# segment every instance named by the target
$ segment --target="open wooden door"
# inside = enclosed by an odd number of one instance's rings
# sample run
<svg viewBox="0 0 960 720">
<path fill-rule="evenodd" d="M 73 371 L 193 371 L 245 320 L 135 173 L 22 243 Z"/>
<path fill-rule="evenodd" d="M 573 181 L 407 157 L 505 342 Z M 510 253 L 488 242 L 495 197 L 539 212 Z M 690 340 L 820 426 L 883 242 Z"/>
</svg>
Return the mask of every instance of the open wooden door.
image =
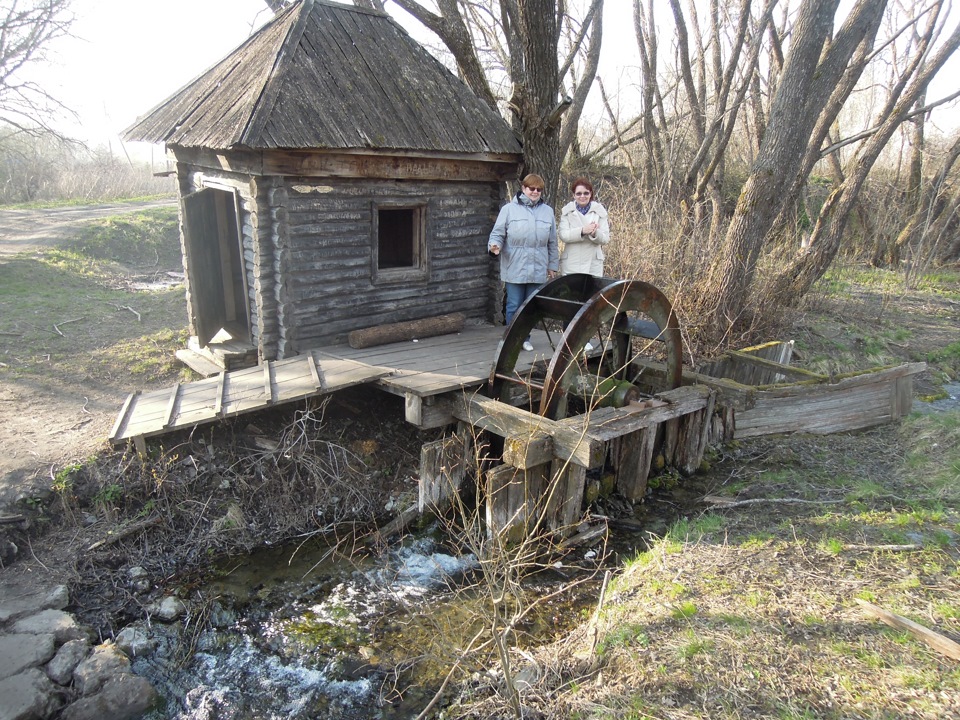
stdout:
<svg viewBox="0 0 960 720">
<path fill-rule="evenodd" d="M 184 238 L 191 295 L 194 325 L 200 346 L 206 346 L 223 329 L 227 329 L 233 340 L 249 341 L 249 309 L 247 301 L 246 284 L 239 233 L 238 204 L 235 193 L 211 188 L 204 189 L 183 197 Z"/>
</svg>

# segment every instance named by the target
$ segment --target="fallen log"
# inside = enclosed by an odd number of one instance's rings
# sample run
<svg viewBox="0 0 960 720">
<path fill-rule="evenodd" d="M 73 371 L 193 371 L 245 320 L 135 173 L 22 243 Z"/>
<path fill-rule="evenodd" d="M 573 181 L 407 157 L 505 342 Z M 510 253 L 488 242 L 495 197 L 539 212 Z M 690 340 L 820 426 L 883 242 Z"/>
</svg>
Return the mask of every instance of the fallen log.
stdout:
<svg viewBox="0 0 960 720">
<path fill-rule="evenodd" d="M 445 315 L 422 319 L 376 326 L 353 331 L 348 334 L 348 343 L 352 349 L 360 349 L 384 344 L 459 332 L 464 326 L 466 318 L 463 313 L 453 313 Z"/>
</svg>

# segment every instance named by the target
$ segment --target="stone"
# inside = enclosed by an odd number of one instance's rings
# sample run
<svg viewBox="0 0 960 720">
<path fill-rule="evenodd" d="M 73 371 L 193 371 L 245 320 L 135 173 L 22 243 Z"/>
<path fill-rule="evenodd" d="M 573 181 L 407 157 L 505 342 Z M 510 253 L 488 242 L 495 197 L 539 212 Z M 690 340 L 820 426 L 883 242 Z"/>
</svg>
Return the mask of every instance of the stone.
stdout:
<svg viewBox="0 0 960 720">
<path fill-rule="evenodd" d="M 115 642 L 118 648 L 131 658 L 143 656 L 148 654 L 155 650 L 158 644 L 157 640 L 151 638 L 146 629 L 140 625 L 132 624 L 123 629 L 115 638 Z"/>
<path fill-rule="evenodd" d="M 64 704 L 60 691 L 43 672 L 33 667 L 25 672 L 0 680 L 0 720 L 34 720 L 38 718 L 49 718 Z"/>
<path fill-rule="evenodd" d="M 157 704 L 159 697 L 152 685 L 145 679 L 132 674 L 122 674 L 113 677 L 105 682 L 101 690 L 95 694 L 81 698 L 64 709 L 60 716 L 60 720 L 103 720 L 107 717 L 111 720 L 133 720 L 141 716 Z"/>
<path fill-rule="evenodd" d="M 141 594 L 151 590 L 151 584 L 148 572 L 142 566 L 133 566 L 128 571 L 128 576 L 131 586 L 136 592 Z"/>
<path fill-rule="evenodd" d="M 147 610 L 158 619 L 167 622 L 172 622 L 186 612 L 186 605 L 178 598 L 171 596 L 167 596 L 158 602 L 152 603 Z"/>
<path fill-rule="evenodd" d="M 53 634 L 10 634 L 0 636 L 0 679 L 8 678 L 22 672 L 28 668 L 37 667 L 44 664 L 54 656 L 55 650 L 55 639 Z"/>
<path fill-rule="evenodd" d="M 118 675 L 131 672 L 130 660 L 113 643 L 96 646 L 91 654 L 80 663 L 74 671 L 74 682 L 79 692 L 85 696 L 94 694 L 111 678 Z"/>
<path fill-rule="evenodd" d="M 49 678 L 59 685 L 67 686 L 71 683 L 74 671 L 79 664 L 90 652 L 90 644 L 83 638 L 69 641 L 60 647 L 53 659 L 48 663 L 45 669 Z"/>
<path fill-rule="evenodd" d="M 69 605 L 69 594 L 66 585 L 58 585 L 43 591 L 38 591 L 30 589 L 15 583 L 6 583 L 0 586 L 0 623 L 5 623 L 23 616 L 47 609 L 61 610 Z"/>
<path fill-rule="evenodd" d="M 86 638 L 86 634 L 72 615 L 61 610 L 47 609 L 35 614 L 24 617 L 14 623 L 12 631 L 16 633 L 31 633 L 35 634 L 52 633 L 55 637 L 58 645 L 73 640 Z"/>
</svg>

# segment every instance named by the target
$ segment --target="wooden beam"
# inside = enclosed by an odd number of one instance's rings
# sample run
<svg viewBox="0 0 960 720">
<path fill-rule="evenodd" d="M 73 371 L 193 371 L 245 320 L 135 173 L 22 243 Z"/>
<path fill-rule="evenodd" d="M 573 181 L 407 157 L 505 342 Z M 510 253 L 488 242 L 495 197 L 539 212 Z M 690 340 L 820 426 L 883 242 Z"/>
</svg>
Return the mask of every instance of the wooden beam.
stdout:
<svg viewBox="0 0 960 720">
<path fill-rule="evenodd" d="M 505 463 L 521 469 L 526 469 L 553 461 L 555 454 L 553 438 L 548 433 L 535 433 L 531 435 L 525 434 L 515 435 L 505 438 L 504 443 L 503 459 Z"/>
<path fill-rule="evenodd" d="M 309 367 L 311 375 L 315 388 L 320 391 L 325 390 L 323 377 L 321 376 L 320 371 L 316 357 L 313 351 L 311 351 L 308 356 Z"/>
<path fill-rule="evenodd" d="M 603 461 L 603 442 L 587 435 L 580 429 L 563 424 L 493 399 L 478 395 L 470 395 L 463 393 L 454 398 L 453 415 L 459 419 L 472 425 L 506 438 L 516 436 L 532 437 L 545 434 L 553 438 L 555 457 L 586 467 L 598 467 Z"/>
<path fill-rule="evenodd" d="M 165 419 L 163 425 L 164 428 L 169 428 L 173 423 L 176 416 L 176 408 L 180 390 L 180 383 L 176 383 L 171 390 L 169 399 L 165 413 Z"/>
<path fill-rule="evenodd" d="M 700 385 L 692 385 L 657 394 L 656 398 L 667 403 L 654 407 L 598 408 L 588 416 L 575 416 L 558 422 L 559 424 L 580 434 L 585 434 L 595 441 L 604 442 L 674 419 L 706 407 L 713 392 L 710 388 Z"/>
<path fill-rule="evenodd" d="M 223 413 L 223 409 L 225 396 L 227 371 L 225 370 L 219 374 L 214 405 L 214 415 L 220 417 Z"/>
<path fill-rule="evenodd" d="M 273 404 L 275 400 L 271 375 L 271 361 L 268 360 L 263 363 L 263 378 L 265 399 L 268 404 Z"/>
<path fill-rule="evenodd" d="M 829 377 L 800 368 L 783 364 L 742 351 L 730 350 L 725 353 L 737 361 L 772 371 L 790 378 L 801 380 L 824 381 Z"/>
<path fill-rule="evenodd" d="M 857 604 L 886 624 L 897 629 L 905 630 L 924 642 L 938 652 L 955 660 L 960 660 L 960 644 L 907 618 L 860 599 L 856 599 Z"/>
<path fill-rule="evenodd" d="M 110 442 L 115 442 L 117 437 L 120 433 L 120 431 L 127 421 L 135 400 L 140 394 L 141 390 L 138 390 L 128 396 L 116 420 L 109 436 Z"/>
</svg>

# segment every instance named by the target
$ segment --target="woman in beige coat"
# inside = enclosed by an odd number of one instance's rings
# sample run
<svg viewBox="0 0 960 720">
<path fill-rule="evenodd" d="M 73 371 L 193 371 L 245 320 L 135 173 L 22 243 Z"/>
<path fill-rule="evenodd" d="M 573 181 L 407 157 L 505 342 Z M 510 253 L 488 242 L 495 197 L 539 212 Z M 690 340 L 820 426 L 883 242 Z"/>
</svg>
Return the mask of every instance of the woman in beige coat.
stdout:
<svg viewBox="0 0 960 720">
<path fill-rule="evenodd" d="M 599 203 L 593 200 L 593 186 L 585 177 L 579 177 L 572 182 L 570 187 L 575 199 L 562 207 L 558 233 L 559 239 L 565 244 L 560 255 L 560 274 L 585 273 L 599 277 L 603 276 L 603 263 L 604 259 L 603 246 L 609 242 L 609 227 L 606 209 Z"/>
</svg>

